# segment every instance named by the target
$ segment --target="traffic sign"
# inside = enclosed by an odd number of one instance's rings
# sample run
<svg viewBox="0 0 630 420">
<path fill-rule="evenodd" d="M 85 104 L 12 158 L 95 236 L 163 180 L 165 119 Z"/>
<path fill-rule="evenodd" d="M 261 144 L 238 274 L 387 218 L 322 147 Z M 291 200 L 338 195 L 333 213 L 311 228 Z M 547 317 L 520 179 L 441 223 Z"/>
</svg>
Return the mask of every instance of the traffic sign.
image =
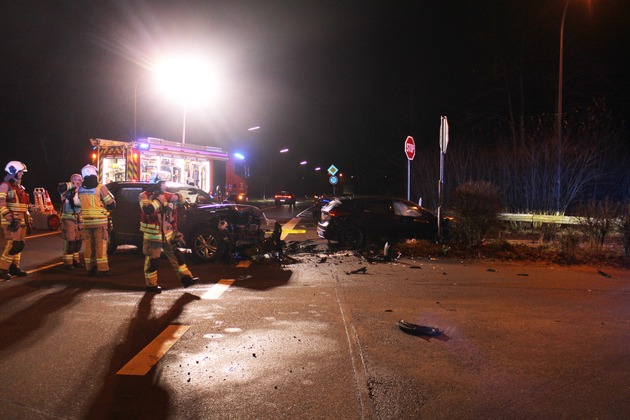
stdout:
<svg viewBox="0 0 630 420">
<path fill-rule="evenodd" d="M 329 177 L 329 181 L 331 185 L 336 185 L 338 183 L 338 179 L 335 175 Z"/>
<path fill-rule="evenodd" d="M 338 173 L 338 169 L 333 163 L 328 169 L 328 173 L 332 176 L 336 175 L 337 171 Z"/>
<path fill-rule="evenodd" d="M 405 141 L 404 145 L 405 151 L 406 157 L 407 155 L 408 160 L 413 160 L 415 156 L 415 143 L 413 137 L 409 136 L 408 136 Z"/>
</svg>

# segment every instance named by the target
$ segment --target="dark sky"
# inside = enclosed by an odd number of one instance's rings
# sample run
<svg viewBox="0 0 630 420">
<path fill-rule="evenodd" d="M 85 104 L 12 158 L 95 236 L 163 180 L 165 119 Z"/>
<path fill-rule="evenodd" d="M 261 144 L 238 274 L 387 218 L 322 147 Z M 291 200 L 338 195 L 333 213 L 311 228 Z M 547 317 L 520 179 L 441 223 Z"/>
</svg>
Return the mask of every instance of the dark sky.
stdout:
<svg viewBox="0 0 630 420">
<path fill-rule="evenodd" d="M 406 165 L 402 142 L 409 133 L 415 137 L 418 150 L 438 143 L 440 115 L 448 115 L 452 142 L 468 130 L 505 123 L 508 111 L 508 93 L 515 97 L 522 79 L 525 115 L 554 114 L 556 104 L 559 28 L 565 0 L 502 0 L 264 1 L 164 1 L 0 0 L 0 128 L 3 140 L 0 158 L 4 166 L 8 160 L 23 160 L 30 168 L 24 184 L 51 188 L 88 162 L 90 137 L 131 140 L 135 134 L 177 141 L 181 140 L 183 109 L 155 90 L 150 69 L 159 56 L 192 48 L 203 53 L 221 70 L 221 93 L 211 105 L 187 110 L 186 142 L 222 147 L 230 151 L 245 150 L 255 170 L 272 158 L 286 167 L 290 177 L 301 159 L 327 167 L 332 163 L 344 169 L 356 168 L 359 161 L 370 167 Z M 568 10 L 565 32 L 565 110 L 603 96 L 622 119 L 629 115 L 628 52 L 630 48 L 630 3 L 624 0 L 572 0 Z M 283 146 L 292 150 L 278 161 L 277 151 Z M 137 124 L 134 128 L 134 93 L 137 88 Z M 252 134 L 246 128 L 257 125 L 262 128 Z"/>
</svg>

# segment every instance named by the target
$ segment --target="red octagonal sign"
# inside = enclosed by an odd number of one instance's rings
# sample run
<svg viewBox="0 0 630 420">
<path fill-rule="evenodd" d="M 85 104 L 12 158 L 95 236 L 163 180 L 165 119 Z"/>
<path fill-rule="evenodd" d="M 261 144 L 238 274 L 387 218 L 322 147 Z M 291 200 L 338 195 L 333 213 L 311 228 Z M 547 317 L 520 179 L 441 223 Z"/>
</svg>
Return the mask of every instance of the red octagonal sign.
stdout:
<svg viewBox="0 0 630 420">
<path fill-rule="evenodd" d="M 408 159 L 409 160 L 413 160 L 415 156 L 415 143 L 413 137 L 409 136 L 408 136 L 405 141 L 405 153 Z"/>
</svg>

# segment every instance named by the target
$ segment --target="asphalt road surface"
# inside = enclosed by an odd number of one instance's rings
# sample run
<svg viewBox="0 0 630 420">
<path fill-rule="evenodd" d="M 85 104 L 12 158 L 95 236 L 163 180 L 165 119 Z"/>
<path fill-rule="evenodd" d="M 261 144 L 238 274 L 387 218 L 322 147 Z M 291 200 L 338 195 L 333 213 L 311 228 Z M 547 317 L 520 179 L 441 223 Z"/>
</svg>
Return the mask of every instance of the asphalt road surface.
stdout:
<svg viewBox="0 0 630 420">
<path fill-rule="evenodd" d="M 395 262 L 369 262 L 351 252 L 330 248 L 314 234 L 314 223 L 307 217 L 295 219 L 298 209 L 282 218 L 290 257 L 281 262 L 270 259 L 190 266 L 201 284 L 183 290 L 165 259 L 158 272 L 164 292 L 159 295 L 144 294 L 141 254 L 132 249 L 118 250 L 110 259 L 112 277 L 93 279 L 82 270 L 65 271 L 59 264 L 61 241 L 58 234 L 28 238 L 23 257 L 29 276 L 0 283 L 0 419 L 46 419 L 123 418 L 128 419 L 301 418 L 342 419 L 465 418 L 630 418 L 630 272 L 623 270 L 582 266 L 571 267 L 543 264 L 510 264 L 493 261 L 415 260 L 403 256 Z M 405 334 L 396 324 L 399 320 L 437 329 L 436 335 Z"/>
</svg>

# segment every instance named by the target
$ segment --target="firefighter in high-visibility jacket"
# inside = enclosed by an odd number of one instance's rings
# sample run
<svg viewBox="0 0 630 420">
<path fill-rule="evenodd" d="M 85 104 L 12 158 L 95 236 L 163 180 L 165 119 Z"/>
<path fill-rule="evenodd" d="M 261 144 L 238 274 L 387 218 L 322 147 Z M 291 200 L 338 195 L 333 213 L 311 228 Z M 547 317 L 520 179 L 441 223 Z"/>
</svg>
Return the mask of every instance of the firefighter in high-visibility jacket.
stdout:
<svg viewBox="0 0 630 420">
<path fill-rule="evenodd" d="M 30 202 L 29 195 L 21 184 L 23 173 L 27 172 L 26 165 L 18 161 L 10 161 L 5 168 L 6 174 L 0 186 L 0 221 L 6 241 L 6 245 L 0 258 L 0 280 L 9 280 L 13 276 L 23 277 L 28 274 L 20 269 L 20 265 L 21 253 L 24 248 L 27 227 L 28 209 Z"/>
<path fill-rule="evenodd" d="M 140 225 L 140 229 L 143 233 L 143 252 L 145 256 L 144 269 L 144 274 L 147 292 L 154 293 L 161 293 L 161 288 L 158 284 L 158 267 L 161 253 L 164 252 L 185 289 L 198 281 L 192 274 L 185 263 L 184 256 L 179 247 L 183 245 L 181 235 L 176 235 L 173 224 L 176 224 L 176 216 L 177 206 L 186 203 L 180 194 L 174 194 L 166 191 L 166 183 L 170 178 L 170 173 L 160 170 L 152 175 L 151 180 L 155 187 L 143 192 L 139 195 L 140 206 L 142 211 Z"/>
<path fill-rule="evenodd" d="M 81 174 L 72 174 L 69 182 L 63 182 L 58 184 L 58 190 L 61 195 L 61 234 L 63 241 L 63 254 L 62 258 L 65 269 L 73 269 L 81 266 L 80 257 L 80 252 L 82 244 L 81 231 L 82 231 L 81 214 L 81 203 L 78 195 L 78 191 L 82 184 L 83 179 Z"/>
<path fill-rule="evenodd" d="M 82 222 L 82 238 L 84 245 L 84 254 L 85 266 L 90 276 L 106 277 L 110 271 L 107 253 L 107 245 L 109 233 L 109 212 L 115 208 L 116 202 L 114 197 L 107 187 L 98 183 L 98 172 L 96 167 L 92 165 L 85 165 L 81 171 L 83 181 L 78 193 L 81 208 Z"/>
</svg>

